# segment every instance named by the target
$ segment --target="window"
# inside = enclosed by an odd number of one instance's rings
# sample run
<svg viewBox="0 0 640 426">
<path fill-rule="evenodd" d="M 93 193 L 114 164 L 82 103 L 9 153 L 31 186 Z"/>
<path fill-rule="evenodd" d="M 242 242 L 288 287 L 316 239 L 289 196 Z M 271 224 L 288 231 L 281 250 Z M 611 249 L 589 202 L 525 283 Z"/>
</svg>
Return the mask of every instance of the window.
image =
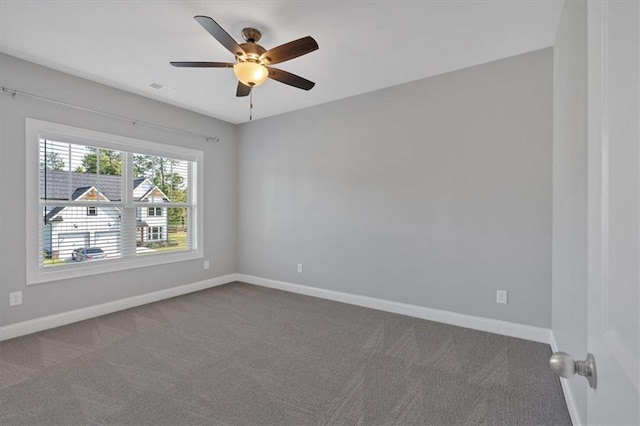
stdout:
<svg viewBox="0 0 640 426">
<path fill-rule="evenodd" d="M 27 169 L 32 170 L 27 179 L 27 200 L 28 282 L 35 283 L 202 257 L 201 242 L 202 219 L 199 214 L 198 205 L 202 168 L 202 152 L 188 149 L 91 131 L 27 118 Z M 102 254 L 87 257 L 88 248 Z M 148 216 L 141 214 L 144 208 Z"/>
<path fill-rule="evenodd" d="M 152 227 L 148 228 L 148 239 L 151 240 L 162 240 L 162 227 Z"/>
</svg>

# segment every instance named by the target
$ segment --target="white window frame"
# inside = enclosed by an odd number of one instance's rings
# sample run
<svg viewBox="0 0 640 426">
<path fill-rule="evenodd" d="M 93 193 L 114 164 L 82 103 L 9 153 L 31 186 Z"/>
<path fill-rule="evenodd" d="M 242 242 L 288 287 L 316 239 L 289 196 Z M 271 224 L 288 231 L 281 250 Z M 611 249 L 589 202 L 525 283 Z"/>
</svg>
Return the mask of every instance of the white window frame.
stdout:
<svg viewBox="0 0 640 426">
<path fill-rule="evenodd" d="M 87 216 L 98 216 L 98 207 L 96 206 L 87 206 Z"/>
<path fill-rule="evenodd" d="M 203 214 L 202 210 L 204 157 L 203 151 L 89 130 L 30 118 L 26 118 L 26 228 L 27 284 L 36 284 L 111 272 L 203 258 Z M 135 210 L 130 213 L 134 216 L 132 233 L 134 248 L 122 247 L 124 257 L 83 263 L 46 268 L 40 267 L 41 225 L 42 219 L 40 202 L 39 185 L 40 139 L 57 140 L 114 150 L 166 157 L 178 160 L 193 161 L 196 165 L 196 171 L 190 177 L 192 218 L 188 223 L 191 239 L 192 249 L 183 251 L 162 253 L 150 256 L 135 256 Z M 132 209 L 143 206 L 134 203 L 132 191 L 124 191 L 122 205 Z M 123 179 L 127 182 L 132 180 L 132 167 L 127 165 L 123 171 Z M 124 222 L 122 239 L 124 242 L 126 229 Z"/>
<path fill-rule="evenodd" d="M 147 214 L 148 217 L 159 217 L 163 216 L 162 207 L 148 207 Z M 158 210 L 160 211 L 160 214 L 157 214 Z M 151 214 L 151 212 L 153 209 L 153 214 Z"/>
</svg>

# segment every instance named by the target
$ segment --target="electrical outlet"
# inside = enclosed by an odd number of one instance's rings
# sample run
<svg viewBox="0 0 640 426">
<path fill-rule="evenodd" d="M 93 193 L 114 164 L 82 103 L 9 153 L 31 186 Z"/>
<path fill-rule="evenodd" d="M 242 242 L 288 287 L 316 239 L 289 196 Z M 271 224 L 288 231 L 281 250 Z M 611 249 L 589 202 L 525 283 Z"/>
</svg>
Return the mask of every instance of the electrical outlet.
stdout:
<svg viewBox="0 0 640 426">
<path fill-rule="evenodd" d="M 507 292 L 506 290 L 497 290 L 496 301 L 496 303 L 501 304 L 506 304 L 508 303 Z"/>
<path fill-rule="evenodd" d="M 9 294 L 9 304 L 10 306 L 14 306 L 21 305 L 23 302 L 22 297 L 22 293 L 23 292 L 19 291 L 18 292 L 14 292 Z"/>
<path fill-rule="evenodd" d="M 302 263 L 298 263 L 297 266 L 297 271 L 298 273 L 302 273 L 303 271 L 303 265 Z"/>
<path fill-rule="evenodd" d="M 210 268 L 210 264 L 209 260 L 204 260 L 204 269 L 207 270 Z"/>
</svg>

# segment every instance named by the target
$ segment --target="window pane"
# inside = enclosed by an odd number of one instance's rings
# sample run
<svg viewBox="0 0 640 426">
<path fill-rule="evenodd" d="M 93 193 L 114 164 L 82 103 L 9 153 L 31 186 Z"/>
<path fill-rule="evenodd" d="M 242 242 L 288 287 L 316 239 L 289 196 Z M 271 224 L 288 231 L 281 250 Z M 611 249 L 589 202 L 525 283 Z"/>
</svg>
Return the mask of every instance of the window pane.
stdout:
<svg viewBox="0 0 640 426">
<path fill-rule="evenodd" d="M 70 205 L 63 206 L 46 206 L 43 210 L 44 219 L 42 229 L 41 245 L 43 258 L 42 265 L 48 267 L 103 259 L 120 257 L 122 248 L 121 221 L 121 213 L 119 209 L 114 207 L 100 206 L 95 208 L 96 215 L 87 215 L 87 206 Z"/>
<path fill-rule="evenodd" d="M 106 201 L 120 201 L 122 172 L 121 160 L 122 156 L 120 152 L 56 141 L 40 140 L 40 200 L 93 200 L 101 202 Z"/>
<path fill-rule="evenodd" d="M 189 162 L 185 161 L 162 157 L 140 154 L 134 154 L 133 159 L 134 187 L 134 199 L 137 201 L 143 201 L 156 202 L 163 201 L 177 203 L 185 203 L 190 201 L 188 196 L 189 182 Z"/>
<path fill-rule="evenodd" d="M 53 200 L 69 200 L 71 192 L 70 171 L 70 144 L 62 142 L 52 141 L 41 139 L 39 146 L 39 197 L 42 201 L 46 199 Z"/>
<path fill-rule="evenodd" d="M 164 208 L 157 208 L 162 215 L 150 216 L 147 215 L 149 209 L 145 208 L 137 208 L 137 234 L 136 241 L 137 245 L 136 252 L 139 255 L 148 255 L 189 250 L 191 247 L 190 241 L 187 235 L 188 230 L 187 225 L 187 208 Z"/>
<path fill-rule="evenodd" d="M 121 201 L 122 185 L 122 154 L 117 151 L 110 150 L 88 146 L 72 145 L 72 184 L 73 190 L 72 199 L 85 201 L 90 200 L 95 200 L 99 202 L 110 201 Z"/>
</svg>

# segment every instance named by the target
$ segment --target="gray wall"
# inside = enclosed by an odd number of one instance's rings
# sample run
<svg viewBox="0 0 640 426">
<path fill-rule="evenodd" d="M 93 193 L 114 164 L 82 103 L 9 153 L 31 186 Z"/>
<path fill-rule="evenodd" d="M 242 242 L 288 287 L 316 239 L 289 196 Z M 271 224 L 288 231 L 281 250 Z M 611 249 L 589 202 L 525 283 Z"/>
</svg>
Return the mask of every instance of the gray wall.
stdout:
<svg viewBox="0 0 640 426">
<path fill-rule="evenodd" d="M 17 307 L 0 306 L 0 326 L 237 272 L 464 313 L 549 328 L 551 315 L 551 252 L 552 50 L 547 49 L 235 127 L 226 123 L 7 56 L 0 55 L 1 85 L 57 99 L 222 138 L 218 144 L 159 130 L 24 97 L 1 95 L 0 188 L 0 297 L 6 301 L 10 292 L 23 290 L 24 305 Z M 31 117 L 95 130 L 205 150 L 205 258 L 211 259 L 212 269 L 206 272 L 199 260 L 31 286 L 25 286 L 24 117 Z M 509 305 L 495 304 L 495 289 L 509 290 Z M 304 263 L 304 273 L 296 274 L 296 263 Z"/>
<path fill-rule="evenodd" d="M 5 55 L 0 55 L 0 85 L 68 102 L 164 125 L 220 137 L 220 143 L 207 142 L 203 139 L 140 126 L 104 116 L 20 96 L 14 98 L 0 93 L 0 197 L 1 201 L 0 214 L 0 325 L 5 325 L 42 316 L 107 302 L 236 272 L 237 186 L 237 130 L 233 125 L 175 107 L 62 73 Z M 211 269 L 205 271 L 201 260 L 184 262 L 93 276 L 86 278 L 26 286 L 25 239 L 25 116 L 110 133 L 203 150 L 205 159 L 204 228 L 204 254 L 211 262 Z M 8 292 L 23 291 L 24 304 L 16 307 L 8 307 Z"/>
<path fill-rule="evenodd" d="M 239 126 L 239 272 L 247 274 L 462 313 L 549 328 L 551 316 L 552 143 L 552 49 L 546 49 Z M 509 305 L 495 304 L 496 288 L 509 290 Z M 304 273 L 296 274 L 296 263 L 304 263 Z"/>
<path fill-rule="evenodd" d="M 581 357 L 587 352 L 587 299 L 586 295 L 587 275 L 587 40 L 587 2 L 584 0 L 565 2 L 554 48 L 554 107 L 553 190 L 553 259 L 552 266 L 553 288 L 552 329 L 559 349 Z M 587 382 L 583 380 L 568 380 L 581 418 L 586 419 Z"/>
</svg>

